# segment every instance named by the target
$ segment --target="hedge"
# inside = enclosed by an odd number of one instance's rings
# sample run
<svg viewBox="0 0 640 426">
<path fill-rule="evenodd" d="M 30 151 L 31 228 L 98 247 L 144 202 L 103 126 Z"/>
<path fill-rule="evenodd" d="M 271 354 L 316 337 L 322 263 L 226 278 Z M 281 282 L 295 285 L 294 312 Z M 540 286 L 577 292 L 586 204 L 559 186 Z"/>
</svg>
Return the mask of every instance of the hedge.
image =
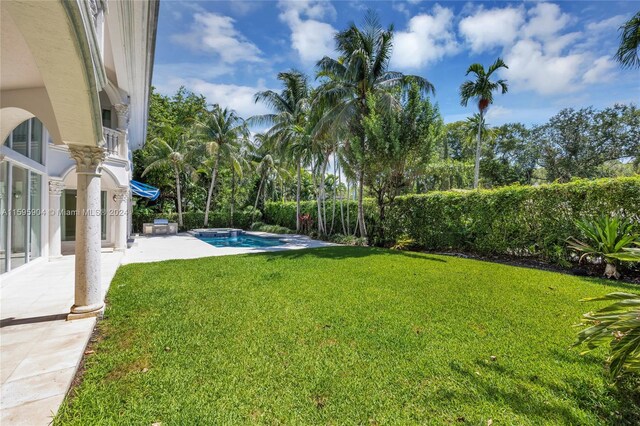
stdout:
<svg viewBox="0 0 640 426">
<path fill-rule="evenodd" d="M 171 222 L 178 222 L 178 217 L 177 213 L 158 213 L 152 212 L 145 214 L 134 211 L 133 218 L 133 232 L 142 232 L 142 227 L 143 223 L 151 223 L 155 219 L 167 219 Z M 248 229 L 255 220 L 259 220 L 261 216 L 259 210 L 252 214 L 246 211 L 234 212 L 233 226 L 237 228 Z M 204 226 L 204 212 L 185 212 L 183 215 L 183 226 L 180 230 L 187 230 L 201 228 Z M 231 226 L 230 218 L 228 213 L 211 212 L 209 215 L 209 228 L 219 228 Z"/>
<path fill-rule="evenodd" d="M 537 186 L 510 186 L 491 190 L 447 191 L 398 197 L 392 207 L 388 209 L 384 223 L 378 223 L 375 203 L 370 198 L 365 201 L 366 220 L 371 241 L 377 244 L 390 246 L 403 237 L 413 239 L 417 247 L 428 250 L 446 250 L 467 251 L 487 255 L 493 254 L 523 256 L 536 256 L 549 261 L 561 262 L 567 258 L 566 238 L 580 234 L 574 223 L 577 218 L 592 217 L 604 214 L 621 216 L 640 224 L 640 176 L 613 179 L 581 180 L 563 184 L 549 184 Z M 282 203 L 267 203 L 263 221 L 295 229 L 295 202 Z M 316 217 L 316 202 L 302 202 L 302 211 Z M 357 207 L 353 200 L 350 204 L 350 220 L 352 231 L 355 224 Z M 381 225 L 384 230 L 384 240 L 378 240 Z M 331 206 L 330 202 L 327 206 L 327 217 L 330 218 Z M 335 227 L 341 227 L 338 214 Z"/>
</svg>

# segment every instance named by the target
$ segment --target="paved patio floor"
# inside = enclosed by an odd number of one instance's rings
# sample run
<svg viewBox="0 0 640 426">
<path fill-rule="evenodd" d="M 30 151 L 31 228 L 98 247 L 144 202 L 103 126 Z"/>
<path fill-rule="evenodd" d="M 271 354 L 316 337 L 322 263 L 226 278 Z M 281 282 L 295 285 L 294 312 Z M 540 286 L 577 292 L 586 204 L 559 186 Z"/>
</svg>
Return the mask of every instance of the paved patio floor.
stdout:
<svg viewBox="0 0 640 426">
<path fill-rule="evenodd" d="M 96 321 L 95 317 L 66 322 L 66 315 L 73 303 L 74 287 L 74 256 L 65 256 L 60 259 L 49 262 L 43 259 L 12 272 L 9 276 L 1 278 L 0 320 L 0 425 L 47 425 L 63 400 L 80 362 Z M 121 261 L 123 253 L 102 253 L 102 288 L 105 293 Z"/>
</svg>

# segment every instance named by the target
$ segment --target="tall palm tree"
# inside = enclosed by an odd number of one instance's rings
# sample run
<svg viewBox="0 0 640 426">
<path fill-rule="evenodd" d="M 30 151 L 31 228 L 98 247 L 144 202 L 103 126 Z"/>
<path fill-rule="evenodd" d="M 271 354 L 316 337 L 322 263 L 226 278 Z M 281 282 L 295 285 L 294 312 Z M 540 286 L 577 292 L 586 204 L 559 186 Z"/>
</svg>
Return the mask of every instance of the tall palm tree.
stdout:
<svg viewBox="0 0 640 426">
<path fill-rule="evenodd" d="M 493 92 L 499 90 L 504 94 L 508 92 L 508 86 L 506 80 L 500 79 L 494 82 L 491 79 L 492 74 L 501 68 L 509 68 L 502 59 L 498 58 L 486 71 L 482 64 L 476 63 L 471 65 L 467 70 L 466 75 L 473 74 L 476 80 L 466 80 L 460 87 L 461 105 L 466 107 L 470 99 L 476 99 L 479 112 L 474 173 L 474 189 L 478 187 L 481 150 L 481 130 L 484 123 L 484 115 L 489 105 L 493 103 Z"/>
<path fill-rule="evenodd" d="M 393 26 L 383 30 L 375 13 L 370 12 L 366 14 L 363 28 L 359 28 L 353 23 L 347 29 L 336 34 L 335 38 L 339 59 L 334 59 L 326 56 L 317 63 L 317 76 L 323 82 L 319 89 L 318 102 L 326 105 L 327 112 L 316 128 L 316 132 L 328 131 L 336 137 L 347 141 L 344 147 L 345 155 L 351 167 L 351 173 L 359 181 L 358 204 L 358 229 L 361 236 L 366 237 L 367 233 L 364 219 L 363 194 L 365 167 L 362 155 L 367 150 L 365 134 L 361 124 L 364 117 L 368 116 L 368 97 L 379 96 L 381 103 L 389 108 L 400 108 L 398 97 L 392 92 L 417 84 L 423 91 L 434 92 L 434 86 L 422 77 L 405 75 L 399 72 L 387 70 L 392 50 Z"/>
<path fill-rule="evenodd" d="M 195 127 L 202 142 L 205 152 L 213 161 L 210 162 L 211 172 L 211 179 L 206 202 L 204 221 L 204 226 L 208 227 L 208 217 L 212 199 L 213 191 L 215 186 L 221 158 L 230 159 L 237 148 L 238 141 L 248 137 L 248 130 L 245 121 L 236 114 L 236 112 L 227 108 L 222 108 L 216 104 L 211 111 L 208 111 L 202 121 L 196 121 Z"/>
<path fill-rule="evenodd" d="M 621 64 L 623 68 L 640 68 L 640 56 L 639 52 L 640 46 L 640 10 L 628 21 L 624 25 L 620 27 L 621 33 L 621 42 L 618 50 L 615 55 L 615 59 Z"/>
<path fill-rule="evenodd" d="M 255 102 L 262 102 L 271 108 L 274 113 L 252 117 L 249 121 L 253 124 L 267 124 L 272 126 L 266 133 L 267 137 L 273 139 L 276 143 L 276 149 L 281 155 L 289 157 L 293 160 L 297 168 L 296 199 L 296 230 L 300 231 L 300 218 L 301 170 L 307 154 L 308 143 L 307 126 L 307 115 L 309 111 L 309 100 L 310 90 L 307 78 L 303 73 L 294 70 L 278 73 L 278 79 L 283 82 L 284 89 L 279 93 L 270 90 L 258 92 L 255 96 Z"/>
<path fill-rule="evenodd" d="M 238 179 L 242 180 L 244 175 L 244 171 L 250 169 L 250 164 L 248 160 L 248 151 L 250 144 L 247 139 L 243 139 L 239 147 L 233 151 L 230 158 L 231 166 L 231 187 L 230 210 L 230 226 L 234 226 L 234 216 L 236 200 L 236 193 L 237 181 Z"/>
<path fill-rule="evenodd" d="M 257 210 L 258 203 L 268 180 L 277 180 L 289 175 L 286 169 L 282 164 L 282 162 L 278 156 L 274 156 L 269 153 L 270 142 L 273 141 L 265 134 L 256 134 L 256 140 L 260 145 L 255 148 L 251 154 L 253 167 L 260 179 L 255 201 L 253 211 Z"/>
<path fill-rule="evenodd" d="M 178 225 L 183 227 L 180 173 L 192 171 L 188 158 L 192 152 L 193 140 L 189 138 L 182 127 L 178 125 L 174 125 L 164 124 L 159 131 L 161 135 L 151 140 L 149 145 L 149 163 L 141 175 L 144 176 L 151 170 L 163 168 L 168 166 L 172 170 L 175 179 L 178 217 Z"/>
</svg>

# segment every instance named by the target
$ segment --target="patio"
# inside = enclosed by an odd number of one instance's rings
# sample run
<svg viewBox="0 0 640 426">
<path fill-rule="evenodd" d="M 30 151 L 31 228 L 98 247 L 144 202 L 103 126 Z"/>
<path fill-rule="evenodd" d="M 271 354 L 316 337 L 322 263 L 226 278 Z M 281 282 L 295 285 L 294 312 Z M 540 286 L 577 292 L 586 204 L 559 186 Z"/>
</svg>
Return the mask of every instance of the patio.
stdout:
<svg viewBox="0 0 640 426">
<path fill-rule="evenodd" d="M 0 324 L 0 348 L 2 355 L 0 362 L 1 382 L 0 423 L 16 425 L 20 424 L 31 425 L 48 424 L 62 401 L 74 376 L 96 321 L 95 317 L 69 321 L 65 319 L 74 300 L 74 256 L 65 256 L 60 259 L 50 262 L 43 260 L 28 266 L 23 270 L 3 278 L 1 286 L 2 296 L 0 301 L 2 316 Z M 102 269 L 102 287 L 104 295 L 122 259 L 122 252 L 101 253 Z"/>
</svg>

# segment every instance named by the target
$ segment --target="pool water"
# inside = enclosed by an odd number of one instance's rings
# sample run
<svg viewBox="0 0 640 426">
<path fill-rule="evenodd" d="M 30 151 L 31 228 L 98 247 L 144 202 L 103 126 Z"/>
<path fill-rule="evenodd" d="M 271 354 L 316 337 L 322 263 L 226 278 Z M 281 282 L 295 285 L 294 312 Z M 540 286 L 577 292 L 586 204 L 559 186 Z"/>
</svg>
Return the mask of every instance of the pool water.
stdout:
<svg viewBox="0 0 640 426">
<path fill-rule="evenodd" d="M 277 246 L 283 244 L 280 240 L 273 238 L 268 238 L 246 235 L 240 235 L 236 237 L 200 237 L 201 240 L 216 247 L 232 247 L 255 248 L 260 248 Z"/>
</svg>

